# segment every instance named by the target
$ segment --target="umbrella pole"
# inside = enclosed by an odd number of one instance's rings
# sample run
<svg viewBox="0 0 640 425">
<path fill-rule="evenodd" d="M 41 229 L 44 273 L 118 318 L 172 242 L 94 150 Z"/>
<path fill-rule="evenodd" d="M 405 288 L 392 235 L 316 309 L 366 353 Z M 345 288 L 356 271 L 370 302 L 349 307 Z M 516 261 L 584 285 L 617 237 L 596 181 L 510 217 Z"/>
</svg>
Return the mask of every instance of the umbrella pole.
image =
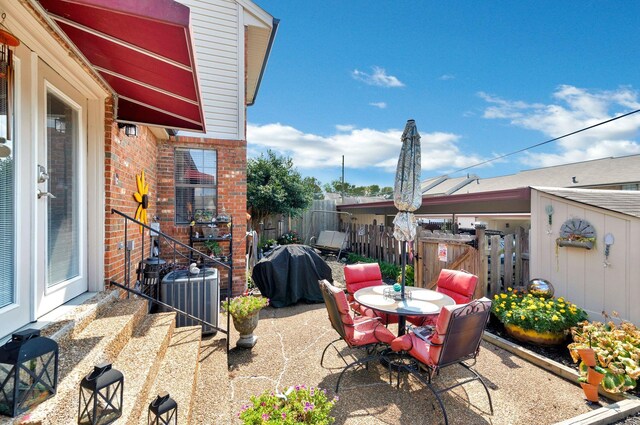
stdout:
<svg viewBox="0 0 640 425">
<path fill-rule="evenodd" d="M 405 298 L 405 284 L 406 262 L 406 246 L 407 242 L 402 240 L 401 253 L 401 262 L 402 266 L 401 279 L 401 299 L 404 300 Z M 398 336 L 401 336 L 405 334 L 406 321 L 406 317 L 403 315 L 399 315 L 398 324 Z"/>
</svg>

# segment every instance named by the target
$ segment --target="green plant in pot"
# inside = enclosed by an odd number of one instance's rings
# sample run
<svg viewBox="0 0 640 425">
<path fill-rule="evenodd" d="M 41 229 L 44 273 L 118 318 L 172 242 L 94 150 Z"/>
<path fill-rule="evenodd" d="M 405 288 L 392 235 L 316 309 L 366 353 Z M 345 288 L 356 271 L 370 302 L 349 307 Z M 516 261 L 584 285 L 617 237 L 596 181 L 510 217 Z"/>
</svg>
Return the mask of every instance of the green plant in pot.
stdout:
<svg viewBox="0 0 640 425">
<path fill-rule="evenodd" d="M 205 248 L 209 251 L 211 256 L 215 257 L 219 257 L 222 253 L 222 249 L 218 242 L 214 240 L 206 240 L 204 243 Z"/>
<path fill-rule="evenodd" d="M 269 304 L 269 299 L 261 296 L 247 295 L 244 295 L 224 300 L 222 306 L 224 312 L 232 316 L 235 329 L 240 333 L 240 339 L 235 345 L 242 348 L 252 348 L 257 343 L 257 337 L 253 333 L 258 324 L 259 314 L 260 310 Z"/>
<path fill-rule="evenodd" d="M 619 324 L 614 323 L 611 319 L 605 323 L 584 321 L 572 330 L 573 343 L 567 345 L 574 362 L 581 360 L 579 367 L 581 376 L 590 379 L 599 378 L 598 374 L 603 375 L 600 383 L 605 391 L 612 393 L 621 393 L 635 388 L 640 377 L 640 330 L 632 323 L 623 321 Z"/>
<path fill-rule="evenodd" d="M 516 339 L 539 345 L 557 345 L 563 343 L 568 335 L 571 328 L 587 318 L 586 312 L 563 298 L 547 298 L 529 293 L 521 293 L 509 287 L 506 292 L 495 295 L 492 307 L 492 312 L 504 325 L 507 332 Z"/>
</svg>

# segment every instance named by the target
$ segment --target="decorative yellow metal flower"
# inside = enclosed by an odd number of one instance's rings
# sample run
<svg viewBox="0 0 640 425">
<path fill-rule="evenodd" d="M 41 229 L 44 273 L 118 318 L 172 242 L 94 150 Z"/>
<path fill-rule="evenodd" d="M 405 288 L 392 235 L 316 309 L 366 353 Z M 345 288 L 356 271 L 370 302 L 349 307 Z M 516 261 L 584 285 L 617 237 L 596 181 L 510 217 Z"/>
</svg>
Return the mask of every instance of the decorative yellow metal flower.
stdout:
<svg viewBox="0 0 640 425">
<path fill-rule="evenodd" d="M 141 174 L 136 176 L 137 192 L 133 194 L 134 199 L 139 203 L 135 215 L 135 219 L 147 225 L 148 225 L 147 211 L 146 210 L 148 207 L 148 199 L 149 185 L 145 181 L 145 174 L 143 169 Z M 140 233 L 143 233 L 144 228 L 140 225 Z"/>
</svg>

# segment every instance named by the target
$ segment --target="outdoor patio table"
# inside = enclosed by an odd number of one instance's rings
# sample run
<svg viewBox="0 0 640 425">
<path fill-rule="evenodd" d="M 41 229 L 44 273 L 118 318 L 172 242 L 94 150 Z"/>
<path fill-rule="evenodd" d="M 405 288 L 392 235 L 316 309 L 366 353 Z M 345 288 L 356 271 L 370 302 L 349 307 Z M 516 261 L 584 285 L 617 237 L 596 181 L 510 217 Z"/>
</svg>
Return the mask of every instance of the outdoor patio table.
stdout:
<svg viewBox="0 0 640 425">
<path fill-rule="evenodd" d="M 385 313 L 396 315 L 399 317 L 398 330 L 398 337 L 405 333 L 406 316 L 426 316 L 438 314 L 443 306 L 455 304 L 455 301 L 447 295 L 433 290 L 412 287 L 406 288 L 406 292 L 412 293 L 403 300 L 396 300 L 390 297 L 385 297 L 384 290 L 393 287 L 390 285 L 378 285 L 360 289 L 354 293 L 355 301 L 371 309 Z"/>
</svg>

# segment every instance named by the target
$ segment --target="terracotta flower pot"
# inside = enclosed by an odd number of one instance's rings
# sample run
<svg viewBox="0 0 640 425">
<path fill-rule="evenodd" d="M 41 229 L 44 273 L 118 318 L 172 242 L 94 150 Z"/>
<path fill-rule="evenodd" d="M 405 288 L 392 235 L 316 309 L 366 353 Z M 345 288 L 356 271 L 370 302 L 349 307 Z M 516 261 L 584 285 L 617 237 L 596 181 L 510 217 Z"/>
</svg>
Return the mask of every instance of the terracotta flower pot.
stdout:
<svg viewBox="0 0 640 425">
<path fill-rule="evenodd" d="M 602 373 L 597 372 L 593 367 L 589 367 L 587 373 L 587 382 L 594 385 L 598 386 L 604 378 L 604 374 Z"/>
<path fill-rule="evenodd" d="M 591 368 L 596 366 L 596 360 L 595 351 L 591 348 L 581 348 L 577 351 L 585 365 L 591 367 Z"/>
<path fill-rule="evenodd" d="M 599 402 L 598 391 L 598 386 L 587 383 L 580 382 L 581 385 L 586 398 L 588 401 L 596 403 Z"/>
</svg>

